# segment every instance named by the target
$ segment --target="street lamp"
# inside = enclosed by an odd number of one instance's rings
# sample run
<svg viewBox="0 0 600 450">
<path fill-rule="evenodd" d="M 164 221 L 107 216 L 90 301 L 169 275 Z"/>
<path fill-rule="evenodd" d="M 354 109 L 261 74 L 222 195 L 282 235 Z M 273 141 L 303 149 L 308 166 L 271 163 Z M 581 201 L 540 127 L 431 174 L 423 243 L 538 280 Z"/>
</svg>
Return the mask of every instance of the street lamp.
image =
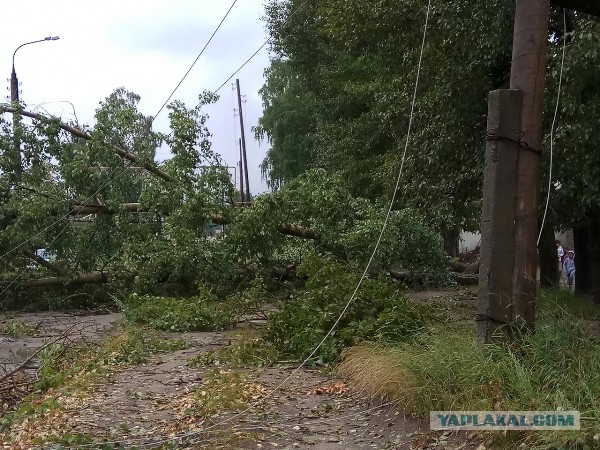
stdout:
<svg viewBox="0 0 600 450">
<path fill-rule="evenodd" d="M 14 107 L 18 107 L 19 99 L 19 92 L 18 79 L 16 74 L 14 62 L 17 51 L 23 46 L 36 43 L 48 41 L 54 41 L 59 39 L 59 36 L 49 36 L 42 39 L 25 43 L 17 47 L 13 54 L 12 61 L 11 86 L 11 102 Z M 21 147 L 19 134 L 17 131 L 17 126 L 19 122 L 18 114 L 13 114 L 14 153 L 13 157 L 14 171 L 13 177 L 14 177 L 13 183 L 16 184 L 20 179 L 22 171 L 21 154 L 20 147 Z"/>
<path fill-rule="evenodd" d="M 12 62 L 11 85 L 11 102 L 18 102 L 19 100 L 18 83 L 18 79 L 16 74 L 14 62 L 15 56 L 18 50 L 22 47 L 26 45 L 42 42 L 49 41 L 54 41 L 59 39 L 59 36 L 49 36 L 42 39 L 25 43 L 16 48 L 13 54 Z"/>
</svg>

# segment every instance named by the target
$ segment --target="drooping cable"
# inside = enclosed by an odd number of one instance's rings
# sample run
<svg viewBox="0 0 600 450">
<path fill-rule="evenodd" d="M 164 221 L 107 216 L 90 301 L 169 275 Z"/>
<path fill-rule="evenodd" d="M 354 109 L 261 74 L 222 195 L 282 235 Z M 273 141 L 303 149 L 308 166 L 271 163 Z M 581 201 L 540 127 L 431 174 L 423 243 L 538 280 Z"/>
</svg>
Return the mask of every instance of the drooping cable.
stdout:
<svg viewBox="0 0 600 450">
<path fill-rule="evenodd" d="M 554 142 L 554 134 L 560 102 L 563 77 L 564 64 L 566 49 L 566 36 L 567 32 L 566 17 L 566 11 L 563 7 L 563 44 L 562 53 L 557 96 L 550 134 L 550 152 L 549 169 L 547 193 L 543 217 L 537 241 L 537 245 L 539 245 L 544 227 L 547 215 L 551 193 L 553 170 Z"/>
</svg>

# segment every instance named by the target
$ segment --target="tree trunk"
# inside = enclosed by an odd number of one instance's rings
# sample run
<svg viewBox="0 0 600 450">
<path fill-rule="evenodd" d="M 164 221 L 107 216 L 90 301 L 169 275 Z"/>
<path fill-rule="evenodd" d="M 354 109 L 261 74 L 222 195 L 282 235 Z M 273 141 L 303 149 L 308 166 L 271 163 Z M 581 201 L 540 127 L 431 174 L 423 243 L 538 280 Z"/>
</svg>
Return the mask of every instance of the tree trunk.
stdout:
<svg viewBox="0 0 600 450">
<path fill-rule="evenodd" d="M 575 258 L 576 271 L 575 280 L 575 289 L 577 294 L 586 295 L 592 295 L 595 301 L 598 301 L 600 290 L 600 224 L 590 224 L 590 225 L 573 229 Z"/>
<path fill-rule="evenodd" d="M 513 305 L 513 317 L 529 328 L 533 328 L 535 324 L 535 311 L 537 267 L 537 252 L 538 218 L 540 194 L 540 164 L 541 154 L 543 105 L 550 7 L 549 0 L 517 0 L 516 5 L 510 88 L 520 90 L 522 94 L 521 125 L 522 136 L 520 140 L 521 146 L 518 157 L 516 206 L 515 213 L 513 287 L 512 291 Z"/>
<path fill-rule="evenodd" d="M 538 246 L 540 273 L 540 287 L 551 288 L 557 288 L 559 284 L 559 279 L 560 275 L 559 268 L 559 264 L 556 247 L 554 230 L 552 224 L 546 223 L 543 229 L 540 241 Z"/>
<path fill-rule="evenodd" d="M 16 286 L 24 288 L 31 288 L 62 285 L 75 285 L 93 283 L 105 283 L 109 282 L 111 278 L 116 278 L 124 280 L 132 280 L 135 276 L 134 274 L 125 272 L 112 275 L 104 272 L 97 271 L 93 272 L 79 274 L 71 278 L 67 277 L 55 277 L 28 279 L 21 280 L 16 283 Z M 14 283 L 14 281 L 8 280 L 0 280 L 0 286 L 9 286 Z"/>
<path fill-rule="evenodd" d="M 445 253 L 449 256 L 454 257 L 458 256 L 459 252 L 459 243 L 460 233 L 456 231 L 452 230 L 450 231 L 446 231 L 442 233 L 444 249 Z"/>
</svg>

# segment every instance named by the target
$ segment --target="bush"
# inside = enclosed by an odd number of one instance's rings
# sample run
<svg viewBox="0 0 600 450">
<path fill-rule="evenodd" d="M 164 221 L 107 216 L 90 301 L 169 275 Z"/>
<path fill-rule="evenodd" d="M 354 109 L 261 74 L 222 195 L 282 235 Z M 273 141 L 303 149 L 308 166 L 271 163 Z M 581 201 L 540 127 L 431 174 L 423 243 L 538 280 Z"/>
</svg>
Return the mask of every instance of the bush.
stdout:
<svg viewBox="0 0 600 450">
<path fill-rule="evenodd" d="M 270 314 L 268 327 L 265 336 L 284 357 L 306 358 L 332 327 L 344 309 L 358 283 L 360 276 L 334 260 L 322 258 L 313 254 L 308 254 L 298 268 L 299 275 L 308 277 L 305 288 L 282 304 L 279 310 Z M 412 302 L 397 291 L 391 281 L 365 279 L 361 288 L 332 333 L 314 356 L 322 361 L 331 361 L 337 358 L 342 347 L 368 340 L 391 343 L 404 341 L 422 328 L 424 321 L 420 312 Z"/>
<path fill-rule="evenodd" d="M 231 327 L 234 322 L 234 313 L 227 305 L 218 302 L 215 296 L 205 289 L 201 289 L 199 294 L 193 297 L 181 298 L 157 297 L 146 295 L 142 296 L 133 294 L 124 304 L 124 315 L 130 322 L 149 326 L 157 330 L 178 332 L 199 331 L 220 331 Z"/>
</svg>

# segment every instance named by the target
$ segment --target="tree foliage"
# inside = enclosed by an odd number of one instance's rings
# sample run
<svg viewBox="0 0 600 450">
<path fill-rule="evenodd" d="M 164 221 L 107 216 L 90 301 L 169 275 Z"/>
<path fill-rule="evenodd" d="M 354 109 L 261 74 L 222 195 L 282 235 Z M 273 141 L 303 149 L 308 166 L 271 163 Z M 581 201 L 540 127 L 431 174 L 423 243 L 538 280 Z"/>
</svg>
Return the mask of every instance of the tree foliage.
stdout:
<svg viewBox="0 0 600 450">
<path fill-rule="evenodd" d="M 406 0 L 399 2 L 354 0 L 350 1 L 306 2 L 299 0 L 269 1 L 265 18 L 272 40 L 272 60 L 262 92 L 264 112 L 256 132 L 271 144 L 262 168 L 274 187 L 298 177 L 304 170 L 318 167 L 340 176 L 354 195 L 374 199 L 388 199 L 403 153 L 427 2 L 423 0 Z M 488 91 L 508 87 L 510 69 L 514 8 L 512 2 L 433 1 L 425 45 L 413 127 L 395 208 L 412 207 L 446 237 L 454 238 L 460 230 L 477 230 L 480 219 L 484 139 Z M 561 189 L 552 188 L 548 224 L 562 228 L 587 226 L 598 219 L 597 165 L 594 148 L 598 137 L 598 19 L 567 10 L 567 30 L 563 29 L 563 9 L 554 8 L 551 15 L 545 113 L 542 190 L 546 194 L 551 127 L 559 77 L 562 47 L 566 40 L 564 80 L 556 131 L 553 180 Z"/>
<path fill-rule="evenodd" d="M 565 57 L 562 86 L 554 136 L 554 160 L 550 207 L 550 221 L 563 228 L 587 226 L 600 220 L 600 210 L 597 205 L 600 194 L 600 184 L 596 181 L 600 178 L 597 144 L 600 128 L 598 119 L 600 115 L 600 55 L 598 48 L 600 40 L 600 19 L 570 13 L 567 17 L 567 33 L 563 33 L 562 14 L 556 18 L 557 34 L 551 42 L 550 52 L 548 93 L 546 101 L 546 115 L 547 129 L 551 127 L 556 102 L 563 47 L 566 39 Z M 549 149 L 550 137 L 547 133 L 545 145 Z M 546 175 L 549 167 L 546 163 Z"/>
<path fill-rule="evenodd" d="M 3 226 L 0 238 L 1 270 L 5 277 L 28 278 L 24 275 L 31 263 L 23 252 L 31 255 L 43 249 L 54 265 L 73 278 L 77 273 L 99 270 L 108 273 L 131 273 L 137 276 L 138 284 L 152 287 L 152 283 L 163 282 L 181 283 L 196 280 L 195 268 L 201 256 L 202 241 L 206 240 L 204 226 L 215 211 L 222 211 L 225 200 L 232 196 L 233 190 L 228 174 L 211 146 L 205 124 L 207 117 L 201 110 L 202 105 L 215 100 L 210 94 L 201 96 L 199 106 L 189 109 L 178 101 L 170 105 L 171 134 L 165 135 L 151 130 L 152 118 L 143 116 L 136 108 L 140 97 L 121 88 L 112 93 L 97 109 L 95 127 L 88 130 L 91 136 L 89 142 L 59 129 L 57 120 L 27 122 L 17 114 L 14 136 L 7 120 L 2 121 L 3 131 L 0 142 L 3 157 L 0 161 L 0 183 L 4 195 L 0 204 L 0 220 Z M 144 163 L 154 164 L 155 151 L 161 146 L 169 148 L 174 156 L 158 166 L 175 181 L 168 182 L 140 169 Z M 17 136 L 23 157 L 22 175 L 16 181 L 10 169 L 15 140 Z M 102 207 L 105 214 L 75 215 L 76 206 Z M 115 153 L 116 147 L 138 157 L 135 167 Z M 138 203 L 138 212 L 126 211 L 123 204 Z"/>
</svg>

